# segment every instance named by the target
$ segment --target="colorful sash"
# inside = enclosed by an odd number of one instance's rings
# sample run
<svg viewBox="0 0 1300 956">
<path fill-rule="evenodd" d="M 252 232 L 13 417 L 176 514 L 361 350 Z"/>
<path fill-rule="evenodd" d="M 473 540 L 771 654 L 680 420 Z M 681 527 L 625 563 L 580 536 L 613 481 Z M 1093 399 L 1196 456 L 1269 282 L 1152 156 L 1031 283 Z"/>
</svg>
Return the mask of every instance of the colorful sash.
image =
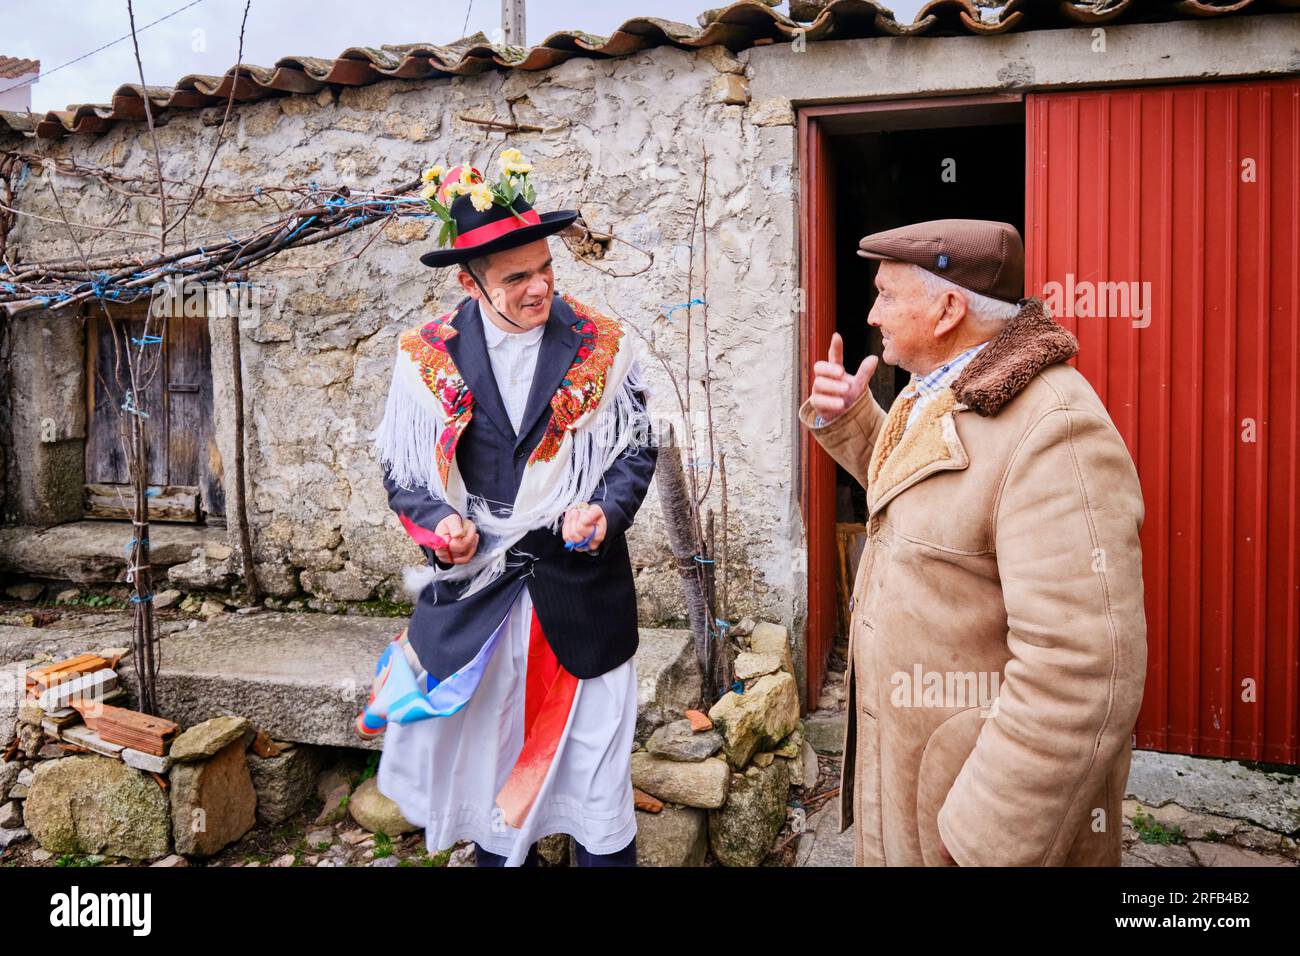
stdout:
<svg viewBox="0 0 1300 956">
<path fill-rule="evenodd" d="M 531 614 L 525 697 L 524 743 L 510 774 L 496 799 L 509 826 L 522 827 L 545 781 L 569 720 L 579 681 L 558 662 L 544 634 L 535 610 Z M 361 739 L 372 740 L 385 731 L 388 722 L 406 724 L 429 718 L 449 716 L 459 711 L 474 693 L 509 621 L 508 614 L 470 664 L 438 683 L 427 673 L 417 679 L 418 662 L 408 642 L 405 628 L 391 641 L 379 658 L 367 704 L 355 722 L 355 731 Z"/>
</svg>

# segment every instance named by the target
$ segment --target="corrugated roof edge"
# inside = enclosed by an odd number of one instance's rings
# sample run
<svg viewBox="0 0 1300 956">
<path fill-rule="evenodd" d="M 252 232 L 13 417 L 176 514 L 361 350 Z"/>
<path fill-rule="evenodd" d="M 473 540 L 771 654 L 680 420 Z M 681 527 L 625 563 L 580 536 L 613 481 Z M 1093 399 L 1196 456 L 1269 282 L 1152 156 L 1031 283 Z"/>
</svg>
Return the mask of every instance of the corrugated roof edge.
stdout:
<svg viewBox="0 0 1300 956">
<path fill-rule="evenodd" d="M 789 42 L 802 31 L 808 41 L 927 35 L 994 35 L 1011 31 L 1123 22 L 1146 22 L 1214 17 L 1267 10 L 1300 9 L 1300 0 L 1010 0 L 987 22 L 970 0 L 929 0 L 911 24 L 896 22 L 891 10 L 875 0 L 831 0 L 810 23 L 800 23 L 755 0 L 741 0 L 717 11 L 708 25 L 701 28 L 652 17 L 629 18 L 609 38 L 578 31 L 557 32 L 531 48 L 491 45 L 481 32 L 448 45 L 418 43 L 348 48 L 333 60 L 301 56 L 283 56 L 272 68 L 240 63 L 219 76 L 193 74 L 180 78 L 173 87 L 148 87 L 149 102 L 153 111 L 198 109 L 226 102 L 233 85 L 236 102 L 249 102 L 273 96 L 314 93 L 326 86 L 361 86 L 387 79 L 424 79 L 471 75 L 490 69 L 545 70 L 574 57 L 617 58 L 648 48 L 667 45 L 690 49 L 722 44 L 734 52 L 768 42 Z M 21 134 L 55 139 L 74 133 L 102 132 L 118 121 L 144 121 L 145 113 L 140 84 L 124 84 L 115 91 L 110 104 L 74 104 L 42 114 L 0 111 L 0 123 Z"/>
</svg>

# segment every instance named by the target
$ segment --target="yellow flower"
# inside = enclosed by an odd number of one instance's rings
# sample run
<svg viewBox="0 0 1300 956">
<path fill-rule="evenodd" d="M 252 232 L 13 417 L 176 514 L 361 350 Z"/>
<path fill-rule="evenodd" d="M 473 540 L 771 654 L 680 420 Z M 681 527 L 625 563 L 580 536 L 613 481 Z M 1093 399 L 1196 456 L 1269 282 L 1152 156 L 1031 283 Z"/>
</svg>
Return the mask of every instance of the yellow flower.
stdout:
<svg viewBox="0 0 1300 956">
<path fill-rule="evenodd" d="M 435 182 L 429 182 L 421 191 L 421 198 L 426 200 L 435 199 L 439 188 Z"/>
<path fill-rule="evenodd" d="M 516 148 L 509 148 L 501 152 L 498 161 L 502 172 L 506 174 L 515 173 L 529 173 L 532 167 L 530 163 L 525 160 L 520 150 Z"/>
<path fill-rule="evenodd" d="M 443 167 L 440 164 L 436 164 L 431 167 L 423 171 L 422 176 L 423 181 L 436 183 L 441 179 L 445 172 Z"/>
<path fill-rule="evenodd" d="M 461 168 L 460 180 L 460 184 L 467 186 L 473 185 L 477 181 L 471 167 L 464 164 Z"/>
<path fill-rule="evenodd" d="M 448 183 L 445 188 L 447 198 L 449 201 L 469 191 L 469 186 L 465 185 L 462 181 Z"/>
<path fill-rule="evenodd" d="M 484 183 L 480 183 L 472 186 L 469 190 L 471 201 L 475 209 L 481 212 L 487 211 L 493 205 L 493 196 L 490 187 Z"/>
</svg>

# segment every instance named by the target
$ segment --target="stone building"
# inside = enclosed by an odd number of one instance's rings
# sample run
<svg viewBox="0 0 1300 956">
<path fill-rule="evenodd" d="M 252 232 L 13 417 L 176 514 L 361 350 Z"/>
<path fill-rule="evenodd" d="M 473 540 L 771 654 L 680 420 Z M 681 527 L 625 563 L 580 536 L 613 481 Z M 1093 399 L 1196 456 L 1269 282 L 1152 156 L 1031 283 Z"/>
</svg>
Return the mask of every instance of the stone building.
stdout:
<svg viewBox="0 0 1300 956">
<path fill-rule="evenodd" d="M 728 472 L 728 616 L 763 618 L 790 626 L 804 699 L 815 701 L 836 626 L 836 526 L 862 520 L 861 503 L 799 432 L 796 414 L 812 364 L 838 326 L 855 363 L 873 344 L 863 321 L 871 302 L 870 273 L 851 253 L 860 234 L 906 221 L 955 215 L 1009 220 L 1025 232 L 1034 285 L 1080 265 L 1043 248 L 1047 200 L 1055 222 L 1080 209 L 1043 170 L 1066 171 L 1097 139 L 1063 139 L 1065 118 L 1092 117 L 1095 104 L 1141 125 L 1133 97 L 1171 96 L 1187 83 L 1250 92 L 1264 83 L 1275 107 L 1293 93 L 1300 62 L 1300 16 L 1293 2 L 1019 2 L 983 12 L 964 0 L 935 0 L 909 25 L 868 0 L 792 3 L 795 21 L 755 1 L 711 12 L 704 27 L 630 18 L 611 38 L 563 32 L 530 49 L 494 48 L 472 38 L 445 48 L 423 44 L 347 49 L 334 60 L 287 56 L 271 67 L 244 66 L 221 77 L 189 76 L 149 92 L 166 176 L 191 182 L 201 176 L 233 84 L 237 104 L 206 185 L 231 194 L 303 183 L 377 190 L 411 179 L 432 162 L 483 162 L 501 145 L 517 146 L 533 161 L 540 208 L 578 208 L 593 229 L 619 238 L 596 263 L 628 277 L 611 277 L 556 246 L 557 289 L 630 320 L 684 376 L 686 310 L 707 264 L 712 416 Z M 434 240 L 425 221 L 401 220 L 353 258 L 366 237 L 286 252 L 257 274 L 260 315 L 242 329 L 249 513 L 258 576 L 271 595 L 357 601 L 395 594 L 402 566 L 420 557 L 389 512 L 368 433 L 380 420 L 398 332 L 439 315 L 459 298 L 453 276 L 418 264 Z M 87 482 L 110 483 L 86 376 L 98 333 L 80 316 L 39 311 L 8 320 L 5 338 L 3 567 L 57 578 L 38 533 L 52 543 L 61 527 L 98 542 L 82 521 Z M 157 525 L 159 540 L 178 535 L 177 561 L 205 542 L 238 546 L 229 510 L 234 443 L 228 322 L 197 322 L 169 401 L 201 403 L 194 428 L 170 437 L 188 477 L 160 474 L 158 483 L 203 486 L 204 528 Z M 14 175 L 17 216 L 8 237 L 8 257 L 23 261 L 77 256 L 49 186 L 75 201 L 72 219 L 126 231 L 79 236 L 89 249 L 148 245 L 157 203 L 127 199 L 96 178 L 55 172 L 31 159 Z M 106 105 L 85 104 L 37 116 L 0 112 L 0 149 L 151 178 L 154 156 L 138 86 L 124 84 Z M 645 625 L 682 619 L 680 589 L 653 489 L 630 535 Z M 187 224 L 191 237 L 238 233 L 268 213 L 246 203 L 201 203 Z M 656 418 L 684 430 L 667 375 L 638 341 L 653 386 Z M 693 429 L 703 434 L 702 308 L 692 310 Z M 692 221 L 707 156 L 707 263 L 699 239 L 690 262 Z M 1273 162 L 1293 147 L 1294 119 L 1280 107 L 1255 118 L 1276 124 Z M 118 527 L 102 546 L 96 573 L 114 578 L 130 529 Z M 901 382 L 881 375 L 876 395 L 887 403 Z M 716 474 L 707 501 L 722 511 Z M 1228 108 L 1208 93 L 1210 119 Z M 1131 224 L 1116 211 L 1109 221 L 1120 232 Z"/>
</svg>

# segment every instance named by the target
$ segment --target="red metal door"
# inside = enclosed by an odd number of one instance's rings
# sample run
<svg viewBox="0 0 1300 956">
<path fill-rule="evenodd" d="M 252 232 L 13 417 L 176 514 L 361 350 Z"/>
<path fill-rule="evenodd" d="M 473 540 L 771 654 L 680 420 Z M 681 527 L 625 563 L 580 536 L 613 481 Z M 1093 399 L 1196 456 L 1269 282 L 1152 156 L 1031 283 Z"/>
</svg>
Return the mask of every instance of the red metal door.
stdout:
<svg viewBox="0 0 1300 956">
<path fill-rule="evenodd" d="M 1059 321 L 1077 334 L 1082 348 L 1075 362 L 1101 395 L 1138 465 L 1147 507 L 1142 533 L 1149 653 L 1146 691 L 1136 733 L 1138 748 L 1291 764 L 1300 763 L 1300 464 L 1300 81 L 1288 80 L 1033 95 L 1027 98 L 1027 294 L 1054 296 Z"/>
</svg>

